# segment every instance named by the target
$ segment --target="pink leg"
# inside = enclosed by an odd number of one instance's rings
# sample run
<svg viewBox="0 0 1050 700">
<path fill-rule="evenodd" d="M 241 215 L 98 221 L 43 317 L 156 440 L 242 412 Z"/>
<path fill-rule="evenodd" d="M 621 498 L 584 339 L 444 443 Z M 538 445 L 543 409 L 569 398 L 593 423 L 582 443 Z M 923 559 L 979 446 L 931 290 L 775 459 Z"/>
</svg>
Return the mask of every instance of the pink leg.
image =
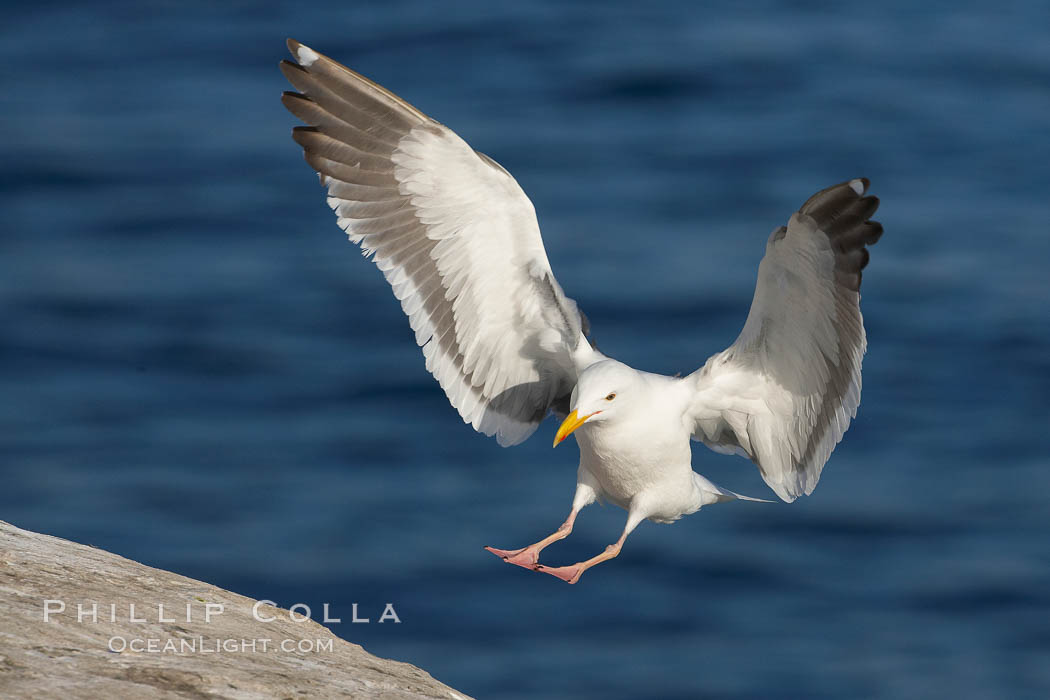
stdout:
<svg viewBox="0 0 1050 700">
<path fill-rule="evenodd" d="M 566 520 L 554 533 L 539 541 L 522 549 L 514 550 L 502 550 L 491 547 L 485 547 L 486 550 L 502 558 L 508 563 L 514 564 L 525 568 L 532 569 L 538 565 L 539 553 L 547 546 L 568 536 L 571 532 L 579 509 L 574 506 Z"/>
<path fill-rule="evenodd" d="M 534 570 L 550 574 L 570 584 L 577 583 L 584 571 L 602 562 L 617 557 L 628 535 L 634 526 L 630 524 L 616 543 L 609 546 L 602 553 L 582 562 L 562 567 L 548 567 L 541 565 L 535 565 Z"/>
</svg>

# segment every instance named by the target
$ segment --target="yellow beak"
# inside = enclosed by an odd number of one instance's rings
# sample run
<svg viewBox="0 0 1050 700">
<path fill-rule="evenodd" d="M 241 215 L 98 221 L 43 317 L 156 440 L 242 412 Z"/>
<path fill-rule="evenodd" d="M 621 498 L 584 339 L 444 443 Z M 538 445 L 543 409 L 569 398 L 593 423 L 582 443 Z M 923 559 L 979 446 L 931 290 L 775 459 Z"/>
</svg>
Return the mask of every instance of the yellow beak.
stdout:
<svg viewBox="0 0 1050 700">
<path fill-rule="evenodd" d="M 589 419 L 598 412 L 579 417 L 577 411 L 573 410 L 566 418 L 561 425 L 556 434 L 553 445 L 555 447 Z"/>
</svg>

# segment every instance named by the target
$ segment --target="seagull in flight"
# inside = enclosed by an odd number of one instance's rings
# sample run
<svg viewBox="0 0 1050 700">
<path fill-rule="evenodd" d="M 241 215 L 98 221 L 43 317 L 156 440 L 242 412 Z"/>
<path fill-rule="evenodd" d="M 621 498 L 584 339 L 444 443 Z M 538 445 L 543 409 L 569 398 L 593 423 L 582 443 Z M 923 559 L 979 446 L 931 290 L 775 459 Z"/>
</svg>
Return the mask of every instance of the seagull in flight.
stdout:
<svg viewBox="0 0 1050 700">
<path fill-rule="evenodd" d="M 283 93 L 284 107 L 308 125 L 295 127 L 292 136 L 319 177 L 338 224 L 383 273 L 410 322 L 426 365 L 466 424 L 508 447 L 526 440 L 550 412 L 562 420 L 553 445 L 574 434 L 580 451 L 576 490 L 567 519 L 550 536 L 520 549 L 485 548 L 507 562 L 575 584 L 589 567 L 618 556 L 628 536 L 643 519 L 667 524 L 711 504 L 749 498 L 720 487 L 691 469 L 691 439 L 717 452 L 750 458 L 769 487 L 786 503 L 812 492 L 831 453 L 856 415 L 861 393 L 861 363 L 867 344 L 859 306 L 861 275 L 883 226 L 870 220 L 878 205 L 865 178 L 852 179 L 817 192 L 768 237 L 750 311 L 736 341 L 689 375 L 670 377 L 637 370 L 603 354 L 589 340 L 589 322 L 553 276 L 532 203 L 510 173 L 450 130 L 389 91 L 303 44 L 287 41 L 295 62 L 283 61 L 280 68 L 296 91 Z M 580 509 L 602 499 L 626 510 L 627 522 L 618 540 L 596 556 L 569 566 L 551 567 L 538 563 L 543 548 L 570 535 Z"/>
</svg>

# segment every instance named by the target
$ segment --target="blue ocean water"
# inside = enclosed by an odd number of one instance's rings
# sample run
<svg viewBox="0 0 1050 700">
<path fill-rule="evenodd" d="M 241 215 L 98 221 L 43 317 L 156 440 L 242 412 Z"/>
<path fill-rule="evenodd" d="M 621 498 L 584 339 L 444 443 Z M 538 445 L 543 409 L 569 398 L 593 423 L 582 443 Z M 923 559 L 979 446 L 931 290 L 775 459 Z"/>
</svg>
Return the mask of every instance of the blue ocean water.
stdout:
<svg viewBox="0 0 1050 700">
<path fill-rule="evenodd" d="M 1014 3 L 801 3 L 484 3 L 42 3 L 8 16 L 0 29 L 0 211 L 0 519 L 104 548 L 281 605 L 329 603 L 345 620 L 332 629 L 379 655 L 409 661 L 477 698 L 643 698 L 1044 698 L 1050 690 L 1050 287 L 1045 270 L 1050 254 L 1050 12 L 1034 0 Z M 482 546 L 518 547 L 545 535 L 563 519 L 575 486 L 575 445 L 550 450 L 551 422 L 522 447 L 505 450 L 463 425 L 423 366 L 406 322 L 380 274 L 346 243 L 288 132 L 295 121 L 279 104 L 284 38 L 296 37 L 393 89 L 508 167 L 535 203 L 554 272 L 589 316 L 603 351 L 640 368 L 670 374 L 690 371 L 731 342 L 744 322 L 766 236 L 815 190 L 850 177 L 871 177 L 885 233 L 864 276 L 863 306 L 869 337 L 861 411 L 812 496 L 788 506 L 737 503 L 704 510 L 669 527 L 643 523 L 620 556 L 571 586 L 499 563 Z M 548 549 L 549 561 L 564 564 L 597 553 L 620 533 L 624 512 L 595 506 L 582 513 L 573 537 Z M 751 464 L 696 448 L 694 468 L 729 488 L 759 497 L 769 494 Z M 402 624 L 375 624 L 387 602 L 394 604 Z M 348 623 L 352 602 L 372 624 Z"/>
</svg>

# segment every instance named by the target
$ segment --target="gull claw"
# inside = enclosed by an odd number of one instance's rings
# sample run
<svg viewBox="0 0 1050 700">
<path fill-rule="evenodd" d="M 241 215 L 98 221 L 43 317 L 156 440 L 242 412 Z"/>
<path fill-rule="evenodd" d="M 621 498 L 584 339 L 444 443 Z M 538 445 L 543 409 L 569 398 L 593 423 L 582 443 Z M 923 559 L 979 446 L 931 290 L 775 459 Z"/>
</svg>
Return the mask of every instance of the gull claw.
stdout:
<svg viewBox="0 0 1050 700">
<path fill-rule="evenodd" d="M 574 584 L 578 582 L 583 573 L 584 569 L 578 565 L 558 567 L 548 567 L 537 563 L 533 568 L 534 571 L 550 574 L 570 584 Z"/>
<path fill-rule="evenodd" d="M 502 558 L 505 562 L 533 570 L 538 564 L 538 557 L 536 552 L 530 548 L 526 548 L 519 550 L 502 550 L 491 547 L 485 547 L 484 549 L 497 556 Z"/>
</svg>

